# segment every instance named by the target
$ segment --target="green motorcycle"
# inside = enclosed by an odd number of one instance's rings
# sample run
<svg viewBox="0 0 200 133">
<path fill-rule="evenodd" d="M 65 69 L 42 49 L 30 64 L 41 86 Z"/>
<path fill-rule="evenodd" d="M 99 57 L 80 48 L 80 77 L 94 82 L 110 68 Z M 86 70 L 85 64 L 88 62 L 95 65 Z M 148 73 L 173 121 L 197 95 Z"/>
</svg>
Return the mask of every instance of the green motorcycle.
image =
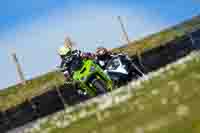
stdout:
<svg viewBox="0 0 200 133">
<path fill-rule="evenodd" d="M 82 91 L 88 95 L 92 97 L 96 96 L 100 94 L 103 94 L 107 92 L 112 90 L 112 81 L 109 77 L 109 76 L 105 74 L 103 70 L 95 63 L 90 59 L 84 59 L 79 61 L 73 65 L 76 66 L 74 70 L 73 68 L 73 80 L 78 81 L 80 86 L 81 90 Z"/>
</svg>

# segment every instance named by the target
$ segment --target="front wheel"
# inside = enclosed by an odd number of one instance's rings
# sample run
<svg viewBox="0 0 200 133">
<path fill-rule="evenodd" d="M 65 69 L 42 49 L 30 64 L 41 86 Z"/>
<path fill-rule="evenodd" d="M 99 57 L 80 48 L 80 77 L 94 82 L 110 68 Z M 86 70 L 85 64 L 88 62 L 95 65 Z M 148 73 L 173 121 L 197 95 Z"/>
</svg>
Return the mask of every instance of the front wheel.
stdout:
<svg viewBox="0 0 200 133">
<path fill-rule="evenodd" d="M 92 83 L 93 83 L 94 88 L 96 88 L 96 92 L 98 96 L 98 94 L 102 94 L 106 93 L 106 89 L 107 91 L 106 87 L 107 89 L 106 84 L 103 80 L 98 79 L 94 79 Z"/>
</svg>

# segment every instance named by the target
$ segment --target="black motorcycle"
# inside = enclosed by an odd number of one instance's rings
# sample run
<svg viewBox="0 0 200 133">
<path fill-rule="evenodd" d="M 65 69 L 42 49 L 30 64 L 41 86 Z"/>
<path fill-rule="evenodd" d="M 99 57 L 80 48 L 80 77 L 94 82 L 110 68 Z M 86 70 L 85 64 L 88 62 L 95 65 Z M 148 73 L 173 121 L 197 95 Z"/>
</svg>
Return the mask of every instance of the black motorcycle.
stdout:
<svg viewBox="0 0 200 133">
<path fill-rule="evenodd" d="M 113 55 L 111 59 L 108 62 L 106 66 L 104 71 L 108 74 L 114 83 L 116 87 L 119 87 L 123 85 L 127 84 L 127 82 L 132 81 L 130 80 L 136 79 L 142 76 L 143 76 L 143 74 L 140 70 L 132 61 L 128 56 L 129 55 L 121 54 L 116 54 L 118 55 Z"/>
</svg>

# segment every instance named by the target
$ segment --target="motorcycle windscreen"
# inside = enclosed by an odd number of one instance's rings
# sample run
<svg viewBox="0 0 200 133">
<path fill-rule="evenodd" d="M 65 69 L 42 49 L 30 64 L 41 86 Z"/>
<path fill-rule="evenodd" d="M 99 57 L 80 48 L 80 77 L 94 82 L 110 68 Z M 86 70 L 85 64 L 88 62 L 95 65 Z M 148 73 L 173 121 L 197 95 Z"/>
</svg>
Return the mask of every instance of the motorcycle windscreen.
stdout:
<svg viewBox="0 0 200 133">
<path fill-rule="evenodd" d="M 124 74 L 128 75 L 128 73 L 126 69 L 126 65 L 123 65 L 121 61 L 121 58 L 118 57 L 111 59 L 111 62 L 110 60 L 106 68 L 107 73 L 108 72 L 112 72 Z"/>
<path fill-rule="evenodd" d="M 120 60 L 118 58 L 114 58 L 112 59 L 108 62 L 108 63 L 106 67 L 107 70 L 116 70 L 120 65 Z"/>
</svg>

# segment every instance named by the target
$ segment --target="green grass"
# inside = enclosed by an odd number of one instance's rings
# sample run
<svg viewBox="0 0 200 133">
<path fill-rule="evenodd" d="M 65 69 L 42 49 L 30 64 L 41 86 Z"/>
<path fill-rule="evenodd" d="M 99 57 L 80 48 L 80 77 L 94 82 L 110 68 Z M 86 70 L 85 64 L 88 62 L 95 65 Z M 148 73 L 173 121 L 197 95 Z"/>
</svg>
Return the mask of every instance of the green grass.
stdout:
<svg viewBox="0 0 200 133">
<path fill-rule="evenodd" d="M 170 69 L 156 77 L 144 82 L 135 90 L 128 92 L 134 94 L 127 101 L 111 107 L 99 112 L 102 118 L 101 120 L 97 119 L 97 114 L 81 119 L 73 123 L 67 127 L 62 127 L 56 126 L 58 121 L 62 121 L 57 117 L 56 121 L 54 116 L 50 116 L 47 121 L 41 124 L 39 130 L 32 129 L 31 133 L 37 133 L 48 130 L 48 133 L 91 133 L 158 133 L 200 133 L 200 118 L 199 114 L 200 108 L 199 104 L 200 98 L 200 86 L 199 88 L 200 80 L 200 55 L 199 55 L 185 64 L 174 66 Z M 84 107 L 79 109 L 79 112 L 84 109 Z M 70 114 L 65 114 L 66 117 Z M 64 121 L 60 122 L 63 123 Z"/>
<path fill-rule="evenodd" d="M 48 91 L 48 90 L 53 88 L 54 85 L 60 86 L 59 85 L 63 84 L 64 79 L 61 73 L 53 72 L 51 72 L 46 74 L 28 81 L 26 85 L 18 85 L 9 87 L 3 90 L 0 90 L 0 110 L 5 110 L 9 108 L 17 105 L 23 102 L 24 101 L 29 99 L 35 96 Z M 163 45 L 167 42 L 173 40 L 178 37 L 182 36 L 187 32 L 191 31 L 191 30 L 196 28 L 200 28 L 200 16 L 197 16 L 188 21 L 165 30 L 158 33 L 153 34 L 148 37 L 145 38 L 134 42 L 122 48 L 117 48 L 112 51 L 117 52 L 122 51 L 127 53 L 131 56 L 137 53 L 141 53 L 148 50 L 159 46 L 159 45 Z"/>
<path fill-rule="evenodd" d="M 31 80 L 27 80 L 25 85 L 21 84 L 9 87 L 2 91 L 0 91 L 0 110 L 3 111 L 9 108 L 17 105 L 23 102 L 32 98 L 32 97 L 40 95 L 46 92 L 47 91 L 53 89 L 55 85 L 56 86 L 62 85 L 64 82 L 64 78 L 61 73 L 57 72 L 50 72 L 46 74 Z"/>
<path fill-rule="evenodd" d="M 194 17 L 190 20 L 169 28 L 164 30 L 157 33 L 155 33 L 149 36 L 139 40 L 137 40 L 126 46 L 122 46 L 124 47 L 114 49 L 115 52 L 120 52 L 122 51 L 127 53 L 131 56 L 142 53 L 151 49 L 157 47 L 161 45 L 165 45 L 166 43 L 176 39 L 195 29 L 200 28 L 200 16 L 195 16 L 197 17 Z"/>
</svg>

